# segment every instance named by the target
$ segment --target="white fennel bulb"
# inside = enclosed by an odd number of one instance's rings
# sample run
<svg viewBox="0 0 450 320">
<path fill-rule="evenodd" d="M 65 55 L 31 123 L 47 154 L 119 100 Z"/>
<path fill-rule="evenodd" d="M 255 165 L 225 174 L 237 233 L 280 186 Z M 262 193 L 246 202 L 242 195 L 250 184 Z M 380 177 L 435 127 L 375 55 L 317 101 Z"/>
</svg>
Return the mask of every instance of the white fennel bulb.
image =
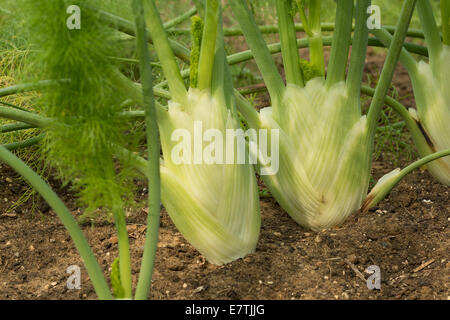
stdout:
<svg viewBox="0 0 450 320">
<path fill-rule="evenodd" d="M 297 223 L 315 230 L 327 228 L 341 223 L 351 214 L 358 210 L 367 193 L 368 186 L 371 148 L 366 117 L 360 115 L 358 108 L 349 108 L 350 101 L 345 84 L 341 82 L 329 89 L 322 78 L 317 78 L 308 82 L 304 88 L 288 85 L 281 105 L 261 110 L 260 117 L 261 128 L 280 129 L 280 168 L 277 174 L 263 177 L 275 198 Z"/>
<path fill-rule="evenodd" d="M 162 112 L 158 118 L 161 136 L 161 144 L 164 156 L 164 163 L 161 168 L 162 190 L 162 201 L 169 215 L 183 236 L 212 263 L 220 265 L 240 258 L 254 251 L 259 237 L 260 220 L 258 190 L 252 164 L 236 164 L 206 163 L 208 159 L 199 159 L 200 154 L 194 148 L 194 141 L 190 144 L 191 150 L 185 154 L 179 153 L 185 159 L 181 164 L 175 158 L 180 141 L 172 137 L 175 130 L 184 130 L 194 140 L 195 134 L 195 124 L 201 122 L 203 132 L 212 131 L 225 137 L 227 129 L 236 129 L 240 127 L 223 104 L 207 91 L 201 91 L 190 88 L 185 106 L 170 101 L 168 112 Z M 233 146 L 223 143 L 223 155 L 230 153 Z M 208 142 L 202 152 L 207 153 Z M 220 144 L 215 149 L 220 152 Z M 212 139 L 210 143 L 218 143 Z"/>
</svg>

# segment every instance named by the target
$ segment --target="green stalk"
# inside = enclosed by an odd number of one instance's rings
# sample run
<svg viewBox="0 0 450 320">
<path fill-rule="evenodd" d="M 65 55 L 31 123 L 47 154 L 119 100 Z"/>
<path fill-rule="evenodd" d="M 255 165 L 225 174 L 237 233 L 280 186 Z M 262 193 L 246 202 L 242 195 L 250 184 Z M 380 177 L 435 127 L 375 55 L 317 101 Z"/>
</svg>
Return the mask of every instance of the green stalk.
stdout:
<svg viewBox="0 0 450 320">
<path fill-rule="evenodd" d="M 291 13 L 292 9 L 292 0 L 277 0 L 276 5 L 282 53 L 283 63 L 286 76 L 286 82 L 292 84 L 302 87 L 304 87 L 304 80 L 301 71 L 299 54 L 296 42 L 296 35 L 293 17 Z"/>
<path fill-rule="evenodd" d="M 232 116 L 237 120 L 237 115 L 236 102 L 233 94 L 234 90 L 233 77 L 229 66 L 227 62 L 227 57 L 225 49 L 225 39 L 222 32 L 222 27 L 220 31 L 221 33 L 221 43 L 223 56 L 224 74 L 224 85 L 223 92 L 225 95 L 226 105 L 231 111 Z"/>
<path fill-rule="evenodd" d="M 233 65 L 253 59 L 255 58 L 251 50 L 247 50 L 241 52 L 230 55 L 227 59 L 229 64 Z M 428 56 L 426 47 L 421 46 L 410 43 L 406 43 L 405 47 L 408 51 L 424 56 Z M 275 54 L 281 51 L 281 43 L 275 43 L 267 46 L 269 50 L 270 54 Z M 298 48 L 307 48 L 309 44 L 309 39 L 297 39 L 297 44 Z M 383 43 L 376 39 L 372 37 L 369 40 L 369 45 L 379 47 L 385 47 Z M 324 46 L 332 46 L 332 37 L 324 37 L 323 42 Z"/>
<path fill-rule="evenodd" d="M 409 165 L 401 171 L 396 183 L 403 179 L 406 175 L 410 173 L 416 169 L 427 164 L 432 161 L 436 160 L 443 157 L 450 156 L 450 149 L 446 149 L 429 155 Z"/>
<path fill-rule="evenodd" d="M 65 80 L 51 81 L 45 80 L 47 81 L 39 81 L 35 83 L 27 83 L 4 88 L 0 88 L 0 94 L 9 95 L 37 90 L 51 88 L 60 82 Z M 172 95 L 167 91 L 157 87 L 155 87 L 154 90 L 155 95 L 161 98 L 170 99 Z M 124 82 L 123 78 L 128 79 L 116 69 L 113 73 L 115 82 Z M 27 112 L 27 110 L 23 108 L 1 101 L 0 103 L 11 107 L 20 110 Z M 133 59 L 135 60 L 130 59 L 128 62 L 139 63 L 139 60 Z M 155 65 L 152 62 L 151 65 Z M 135 84 L 138 86 L 140 84 Z"/>
<path fill-rule="evenodd" d="M 368 40 L 368 32 L 367 21 L 368 17 L 367 10 L 371 3 L 371 0 L 359 0 L 356 5 L 356 26 L 354 36 L 352 43 L 352 51 L 347 81 L 348 91 L 350 97 L 355 101 L 350 105 L 357 107 L 357 111 L 360 116 L 361 112 L 360 91 L 364 71 Z"/>
<path fill-rule="evenodd" d="M 21 122 L 17 122 L 15 123 L 6 124 L 1 126 L 0 127 L 0 133 L 7 133 L 12 132 L 34 128 L 34 126 L 26 123 Z"/>
<path fill-rule="evenodd" d="M 340 82 L 345 80 L 345 74 L 347 66 L 350 41 L 351 37 L 353 12 L 353 1 L 343 0 L 337 0 L 336 27 L 333 37 L 332 47 L 327 74 L 327 85 L 330 87 Z"/>
<path fill-rule="evenodd" d="M 148 1 L 149 6 L 148 19 L 150 26 L 149 31 L 154 42 L 156 51 L 163 68 L 166 77 L 168 81 L 169 87 L 174 101 L 184 105 L 187 97 L 187 92 L 173 53 L 165 31 L 162 24 L 161 18 L 157 10 L 154 0 Z"/>
<path fill-rule="evenodd" d="M 205 9 L 204 0 L 193 0 L 193 2 L 196 8 L 199 15 L 203 20 L 205 16 Z"/>
<path fill-rule="evenodd" d="M 122 92 L 127 93 L 137 93 L 139 99 L 135 99 L 133 100 L 142 102 L 141 89 L 141 84 L 134 82 L 121 73 L 119 70 L 115 70 L 113 74 L 112 79 L 116 85 Z M 172 96 L 171 93 L 159 87 L 154 87 L 154 95 L 161 98 L 167 99 L 171 99 Z M 132 97 L 136 98 L 135 96 Z"/>
<path fill-rule="evenodd" d="M 169 29 L 174 27 L 182 23 L 197 13 L 197 8 L 194 7 L 179 16 L 165 23 L 164 23 L 163 27 L 166 29 Z"/>
<path fill-rule="evenodd" d="M 310 27 L 310 22 L 309 24 L 308 18 L 306 14 L 305 5 L 304 0 L 296 0 L 297 7 L 299 11 L 300 18 L 302 23 L 303 28 L 302 32 L 303 30 L 308 36 L 308 37 L 312 36 L 312 31 Z"/>
<path fill-rule="evenodd" d="M 409 72 L 411 77 L 415 79 L 417 72 L 417 63 L 416 61 L 408 51 L 405 47 L 401 51 L 400 58 L 399 56 L 400 61 L 408 71 Z M 388 48 L 391 44 L 392 40 L 392 36 L 388 31 L 383 28 L 379 29 L 375 29 L 371 32 L 382 42 L 384 46 Z"/>
<path fill-rule="evenodd" d="M 380 80 L 377 86 L 367 117 L 369 133 L 371 136 L 371 141 L 373 141 L 380 113 L 382 107 L 394 74 L 395 70 L 403 45 L 406 34 L 414 9 L 417 0 L 405 0 L 402 9 L 400 19 L 397 25 L 397 31 L 395 32 L 393 40 L 390 46 L 389 51 L 380 78 Z"/>
<path fill-rule="evenodd" d="M 26 108 L 21 107 L 14 104 L 3 101 L 0 101 L 0 104 L 17 109 L 17 110 L 28 111 Z"/>
<path fill-rule="evenodd" d="M 10 151 L 14 151 L 22 148 L 26 148 L 37 144 L 38 143 L 43 139 L 45 135 L 44 134 L 40 134 L 40 135 L 21 141 L 2 145 L 2 146 Z"/>
<path fill-rule="evenodd" d="M 227 57 L 228 64 L 233 65 L 250 60 L 255 58 L 251 50 L 248 50 L 233 54 Z M 411 43 L 405 43 L 404 46 L 409 52 L 428 57 L 428 53 L 427 48 L 422 46 Z M 281 43 L 275 43 L 267 46 L 270 54 L 275 54 L 281 52 Z M 375 38 L 370 37 L 368 42 L 369 46 L 380 47 L 385 47 L 382 42 Z M 297 44 L 298 48 L 307 48 L 309 45 L 309 39 L 297 39 Z M 323 46 L 332 46 L 332 37 L 323 37 Z M 183 79 L 187 79 L 190 74 L 190 68 L 184 69 L 181 73 Z M 167 86 L 167 80 L 164 80 L 156 85 L 154 88 L 161 88 Z"/>
<path fill-rule="evenodd" d="M 128 97 L 127 102 L 132 104 L 143 105 L 142 85 L 134 82 L 119 72 L 117 72 L 117 75 L 114 80 L 121 94 Z M 124 111 L 119 113 L 120 116 L 130 120 L 140 119 L 145 117 L 145 111 Z M 166 112 L 167 108 L 156 101 L 155 102 L 157 113 L 162 112 Z M 158 88 L 154 88 L 154 95 L 157 96 Z M 171 97 L 169 93 L 169 100 Z"/>
<path fill-rule="evenodd" d="M 238 91 L 242 96 L 251 95 L 256 93 L 267 92 L 267 88 L 264 86 L 257 86 L 259 87 L 247 88 L 243 88 L 238 90 Z"/>
<path fill-rule="evenodd" d="M 0 106 L 0 117 L 8 119 L 22 122 L 38 127 L 44 127 L 50 124 L 52 120 L 49 118 L 37 115 L 37 114 L 8 107 L 4 107 Z"/>
<path fill-rule="evenodd" d="M 200 54 L 202 37 L 203 33 L 203 20 L 197 16 L 193 16 L 191 24 L 191 51 L 190 58 L 191 56 L 190 69 L 190 88 L 197 88 L 198 84 L 198 69 Z"/>
<path fill-rule="evenodd" d="M 439 71 L 439 60 L 442 48 L 442 44 L 439 29 L 435 20 L 431 4 L 429 0 L 418 0 L 417 3 L 417 7 L 422 27 L 425 35 L 425 39 L 429 51 L 430 63 L 431 68 L 435 72 Z"/>
<path fill-rule="evenodd" d="M 219 19 L 219 5 L 218 0 L 206 0 L 206 14 L 201 45 L 198 74 L 198 88 L 202 90 L 211 88 L 212 75 L 214 62 L 217 32 Z"/>
<path fill-rule="evenodd" d="M 449 46 L 450 46 L 450 2 L 447 0 L 441 0 L 440 5 L 441 5 L 442 25 L 443 43 Z"/>
<path fill-rule="evenodd" d="M 45 181 L 21 160 L 5 148 L 0 145 L 0 160 L 4 162 L 24 178 L 33 188 L 37 190 L 55 212 L 64 225 L 71 237 L 84 263 L 97 295 L 100 300 L 113 299 L 102 271 L 82 231 L 70 212 L 61 200 Z"/>
<path fill-rule="evenodd" d="M 119 261 L 120 277 L 121 283 L 124 290 L 124 299 L 131 299 L 132 297 L 131 265 L 131 261 L 128 232 L 126 227 L 126 223 L 125 214 L 122 206 L 118 205 L 112 209 L 118 238 Z"/>
<path fill-rule="evenodd" d="M 390 173 L 382 178 L 372 190 L 367 197 L 363 203 L 360 210 L 362 212 L 366 212 L 377 204 L 386 197 L 389 193 L 406 175 L 419 168 L 427 164 L 432 161 L 436 160 L 443 157 L 450 156 L 450 149 L 449 149 L 434 153 L 423 158 L 411 164 L 405 168 L 401 170 L 395 170 Z"/>
<path fill-rule="evenodd" d="M 154 88 L 154 95 L 160 98 L 168 99 L 170 100 L 172 96 L 170 92 L 162 89 L 160 88 Z"/>
<path fill-rule="evenodd" d="M 243 116 L 246 120 L 250 127 L 251 128 L 256 129 L 260 128 L 260 120 L 258 112 L 255 109 L 248 100 L 243 97 L 237 90 L 235 90 L 234 95 L 236 99 L 237 105 L 239 111 Z"/>
<path fill-rule="evenodd" d="M 159 161 L 160 149 L 156 109 L 154 100 L 153 89 L 152 69 L 149 63 L 150 59 L 149 49 L 145 40 L 146 36 L 146 30 L 144 8 L 142 4 L 142 0 L 133 0 L 133 9 L 135 17 L 137 34 L 137 45 L 140 62 L 142 90 L 145 114 L 145 119 L 147 139 L 148 157 L 148 205 L 147 230 L 143 256 L 141 264 L 141 269 L 135 295 L 135 299 L 140 300 L 148 300 L 156 253 L 158 238 L 160 219 L 160 163 Z"/>
<path fill-rule="evenodd" d="M 278 25 L 265 25 L 263 26 L 259 26 L 261 33 L 266 34 L 276 34 L 279 32 Z M 227 37 L 241 36 L 244 34 L 240 28 L 224 28 L 224 36 Z M 424 35 L 421 29 L 412 28 L 408 30 L 407 36 L 414 38 L 424 39 Z M 335 28 L 335 23 L 321 23 L 319 30 L 323 32 L 334 32 Z M 189 29 L 173 29 L 169 31 L 173 35 L 189 35 L 190 32 Z M 308 29 L 311 34 L 312 32 L 305 24 L 297 23 L 295 27 L 296 32 L 307 32 Z M 389 26 L 387 25 L 382 27 L 388 30 L 392 35 L 395 31 L 395 26 Z M 352 32 L 354 29 L 354 24 L 352 27 Z"/>
<path fill-rule="evenodd" d="M 92 8 L 89 8 L 102 14 L 98 15 L 99 19 L 104 23 L 112 28 L 129 35 L 135 37 L 135 30 L 133 22 L 127 20 L 116 16 L 108 12 Z M 169 44 L 175 55 L 185 63 L 189 64 L 189 51 L 176 41 L 169 40 Z M 154 43 L 152 37 L 148 36 L 146 40 L 150 43 Z"/>
<path fill-rule="evenodd" d="M 255 58 L 257 64 L 267 86 L 272 101 L 272 105 L 281 105 L 282 98 L 285 88 L 283 81 L 273 60 L 270 52 L 257 25 L 254 17 L 251 13 L 245 0 L 230 0 L 232 10 L 242 29 L 246 40 Z"/>
<path fill-rule="evenodd" d="M 321 0 L 317 0 L 313 1 L 310 1 L 309 14 L 309 20 L 311 31 L 311 35 L 308 35 L 310 40 L 309 48 L 310 52 L 310 61 L 317 69 L 321 71 L 323 76 L 325 73 L 325 65 L 323 45 L 322 39 L 321 18 Z"/>
<path fill-rule="evenodd" d="M 66 80 L 62 79 L 64 80 L 43 80 L 35 82 L 15 85 L 4 88 L 0 88 L 0 97 L 26 92 L 42 89 L 44 89 L 51 88 L 56 86 L 60 83 L 69 81 L 70 80 Z"/>
<path fill-rule="evenodd" d="M 219 20 L 216 41 L 216 50 L 215 54 L 211 90 L 214 96 L 222 100 L 223 102 L 231 112 L 232 116 L 236 116 L 236 104 L 233 98 L 233 91 L 234 89 L 232 76 L 227 63 L 227 58 L 225 49 L 225 45 L 222 27 L 223 23 L 222 9 L 220 7 L 219 12 Z"/>
<path fill-rule="evenodd" d="M 396 100 L 386 95 L 384 103 L 391 108 L 402 118 L 414 140 L 416 146 L 418 150 L 421 155 L 428 155 L 433 153 L 433 151 L 430 147 L 429 142 L 428 142 L 415 119 L 412 118 L 406 107 Z M 372 97 L 375 95 L 375 89 L 371 88 L 367 86 L 362 86 L 361 91 L 362 93 Z"/>
<path fill-rule="evenodd" d="M 51 124 L 56 124 L 57 119 L 49 118 L 33 113 L 20 111 L 10 108 L 0 107 L 0 117 L 12 120 L 23 122 L 23 126 L 30 126 L 30 128 L 43 128 L 48 126 Z M 132 86 L 121 88 L 123 89 L 122 93 L 129 95 L 132 99 L 134 103 L 139 104 L 143 104 L 142 96 L 138 96 L 137 92 L 140 92 L 140 86 L 139 86 L 127 78 L 125 77 L 132 85 Z M 123 118 L 132 120 L 136 119 L 140 119 L 144 118 L 144 111 L 125 111 L 118 114 Z M 155 101 L 156 105 L 158 111 L 165 112 L 164 107 Z M 13 131 L 15 126 L 10 128 L 8 123 L 1 128 Z"/>
<path fill-rule="evenodd" d="M 120 62 L 128 63 L 133 64 L 139 64 L 139 60 L 137 59 L 128 58 L 120 57 L 114 57 L 110 56 L 112 57 L 107 57 L 110 58 L 112 60 Z M 151 62 L 150 64 L 152 67 L 161 68 L 162 68 L 162 65 L 159 63 L 155 62 Z"/>
</svg>

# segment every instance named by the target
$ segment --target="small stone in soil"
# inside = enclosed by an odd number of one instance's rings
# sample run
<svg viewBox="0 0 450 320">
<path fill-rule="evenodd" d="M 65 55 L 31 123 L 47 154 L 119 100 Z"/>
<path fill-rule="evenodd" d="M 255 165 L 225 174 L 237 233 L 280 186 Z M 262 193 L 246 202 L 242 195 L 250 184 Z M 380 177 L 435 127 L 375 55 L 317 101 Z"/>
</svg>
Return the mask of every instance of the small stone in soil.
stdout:
<svg viewBox="0 0 450 320">
<path fill-rule="evenodd" d="M 193 289 L 193 293 L 198 293 L 204 290 L 204 287 L 202 286 L 197 287 L 194 291 Z"/>
<path fill-rule="evenodd" d="M 351 263 L 355 264 L 358 263 L 358 257 L 354 254 L 350 254 L 347 258 L 347 260 Z"/>
</svg>

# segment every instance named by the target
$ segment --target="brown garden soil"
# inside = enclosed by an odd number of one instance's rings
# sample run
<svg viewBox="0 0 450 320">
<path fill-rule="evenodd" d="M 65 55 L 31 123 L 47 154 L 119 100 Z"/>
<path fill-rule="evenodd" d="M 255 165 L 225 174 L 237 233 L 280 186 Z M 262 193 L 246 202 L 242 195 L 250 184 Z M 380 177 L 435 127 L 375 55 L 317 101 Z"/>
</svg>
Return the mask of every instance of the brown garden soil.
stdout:
<svg viewBox="0 0 450 320">
<path fill-rule="evenodd" d="M 151 294 L 150 299 L 449 299 L 449 223 L 450 219 L 449 188 L 434 181 L 427 171 L 419 170 L 406 177 L 383 202 L 366 214 L 356 213 L 342 225 L 322 232 L 312 232 L 297 225 L 272 198 L 261 199 L 262 229 L 256 252 L 227 265 L 216 266 L 209 263 L 179 234 L 164 209 L 161 214 L 161 228 Z M 0 299 L 96 299 L 95 292 L 83 267 L 81 290 L 69 290 L 66 286 L 68 275 L 65 270 L 72 265 L 82 266 L 81 260 L 68 234 L 53 212 L 40 199 L 37 203 L 38 213 L 33 213 L 31 199 L 11 212 L 7 210 L 28 187 L 4 164 L 0 169 Z M 91 226 L 83 226 L 83 230 L 92 246 L 105 275 L 109 274 L 111 264 L 117 255 L 117 240 L 113 223 L 101 222 Z M 144 209 L 130 211 L 127 221 L 132 251 L 133 280 L 136 284 L 144 244 L 146 215 Z M 400 67 L 394 82 L 405 105 L 412 107 L 414 102 L 406 72 Z M 369 275 L 364 272 L 372 264 L 381 268 L 381 290 L 368 290 L 365 280 Z M 60 187 L 57 181 L 51 182 L 75 216 L 79 213 L 69 189 Z M 375 76 L 384 59 L 383 54 L 368 54 L 367 71 Z M 394 168 L 388 160 L 373 163 L 373 175 L 376 180 Z M 408 161 L 400 161 L 403 167 Z"/>
</svg>

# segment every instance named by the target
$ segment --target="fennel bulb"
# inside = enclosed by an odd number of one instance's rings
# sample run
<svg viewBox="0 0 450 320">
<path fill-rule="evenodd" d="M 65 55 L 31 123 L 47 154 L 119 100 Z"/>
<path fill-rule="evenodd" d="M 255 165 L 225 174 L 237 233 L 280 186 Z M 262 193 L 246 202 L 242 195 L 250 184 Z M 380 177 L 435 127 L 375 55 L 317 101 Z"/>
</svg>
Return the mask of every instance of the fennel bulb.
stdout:
<svg viewBox="0 0 450 320">
<path fill-rule="evenodd" d="M 417 68 L 412 77 L 413 88 L 415 94 L 417 111 L 410 109 L 411 114 L 421 128 L 429 146 L 433 152 L 444 150 L 450 148 L 450 47 L 443 44 L 437 65 L 439 68 L 433 68 L 423 60 L 417 64 Z M 439 181 L 450 186 L 450 157 L 444 157 L 428 164 L 427 167 L 430 173 Z"/>
<path fill-rule="evenodd" d="M 276 175 L 262 176 L 275 198 L 296 222 L 306 227 L 319 230 L 341 223 L 351 214 L 358 210 L 367 192 L 368 187 L 371 149 L 366 116 L 361 116 L 356 112 L 348 112 L 347 104 L 351 103 L 347 93 L 346 86 L 342 81 L 328 89 L 323 78 L 314 78 L 303 88 L 288 84 L 282 102 L 282 113 L 275 107 L 262 109 L 259 116 L 262 128 L 272 129 L 276 128 L 280 130 L 280 169 Z"/>
<path fill-rule="evenodd" d="M 197 153 L 193 152 L 194 145 L 186 160 L 180 163 L 174 159 L 177 155 L 172 153 L 177 148 L 178 141 L 173 136 L 174 130 L 182 128 L 194 135 L 194 121 L 201 121 L 205 130 L 212 129 L 216 130 L 224 135 L 226 130 L 239 128 L 239 124 L 231 117 L 230 113 L 223 104 L 206 90 L 202 91 L 191 88 L 187 94 L 186 105 L 170 101 L 167 112 L 159 112 L 158 117 L 161 139 L 161 144 L 164 156 L 164 163 L 161 168 L 162 190 L 162 202 L 176 226 L 189 242 L 212 263 L 220 265 L 240 258 L 254 251 L 259 237 L 260 222 L 258 190 L 253 168 L 250 164 L 196 164 Z M 235 147 L 227 144 L 224 148 L 223 153 L 234 152 L 229 149 Z M 186 158 L 187 155 L 179 155 Z"/>
</svg>

